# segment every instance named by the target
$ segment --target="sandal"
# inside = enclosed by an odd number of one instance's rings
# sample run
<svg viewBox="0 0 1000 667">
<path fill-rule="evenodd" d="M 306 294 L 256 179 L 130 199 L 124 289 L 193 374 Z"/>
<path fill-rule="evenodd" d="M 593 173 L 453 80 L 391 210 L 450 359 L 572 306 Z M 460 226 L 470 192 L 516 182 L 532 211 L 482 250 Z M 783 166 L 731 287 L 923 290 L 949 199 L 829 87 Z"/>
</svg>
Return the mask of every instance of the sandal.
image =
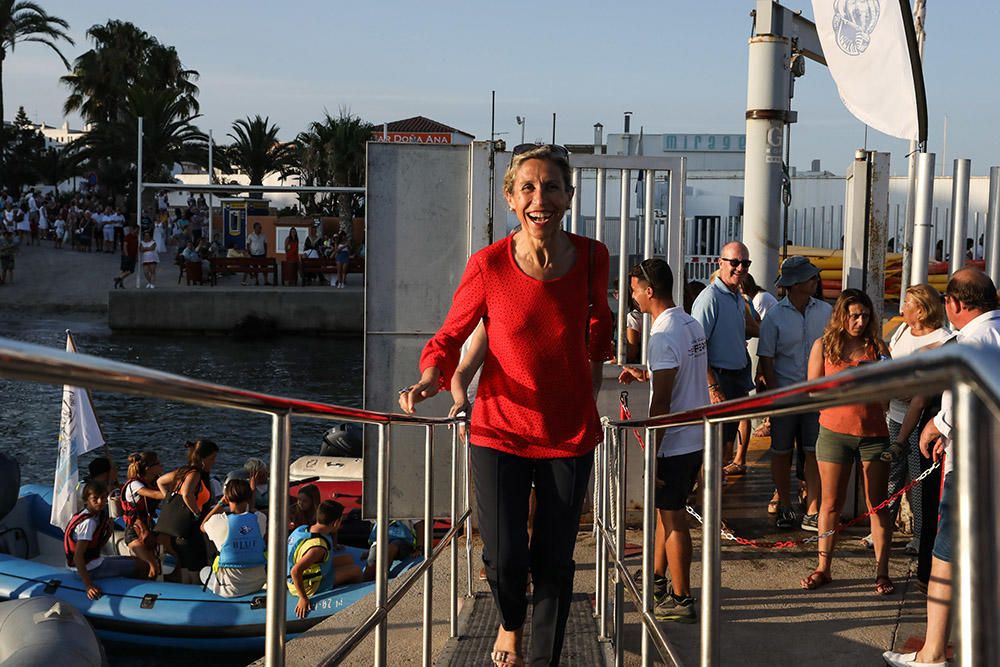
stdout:
<svg viewBox="0 0 1000 667">
<path fill-rule="evenodd" d="M 875 591 L 877 595 L 884 596 L 893 594 L 895 591 L 895 587 L 890 577 L 886 575 L 882 575 L 877 577 L 875 581 Z"/>
<path fill-rule="evenodd" d="M 832 582 L 832 577 L 828 574 L 819 570 L 812 571 L 813 572 L 800 582 L 801 588 L 805 590 L 815 590 Z"/>
<path fill-rule="evenodd" d="M 735 462 L 731 462 L 731 463 L 723 467 L 723 471 L 728 475 L 735 476 L 744 475 L 746 472 L 746 466 L 742 464 L 738 464 Z"/>
<path fill-rule="evenodd" d="M 767 506 L 767 513 L 771 515 L 776 515 L 779 510 L 779 500 L 775 491 L 775 493 Z"/>
<path fill-rule="evenodd" d="M 523 659 L 518 654 L 507 651 L 492 651 L 490 654 L 490 658 L 494 667 L 523 667 L 524 663 Z"/>
</svg>

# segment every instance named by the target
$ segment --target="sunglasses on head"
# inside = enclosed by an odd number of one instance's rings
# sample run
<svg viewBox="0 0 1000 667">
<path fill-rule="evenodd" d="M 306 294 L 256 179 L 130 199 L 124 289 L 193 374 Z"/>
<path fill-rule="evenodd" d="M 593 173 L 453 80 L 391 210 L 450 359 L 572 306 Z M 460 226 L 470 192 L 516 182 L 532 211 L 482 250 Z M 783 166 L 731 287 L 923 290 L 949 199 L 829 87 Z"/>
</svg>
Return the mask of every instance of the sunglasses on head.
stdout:
<svg viewBox="0 0 1000 667">
<path fill-rule="evenodd" d="M 750 259 L 742 260 L 735 258 L 730 258 L 720 257 L 720 261 L 724 262 L 728 262 L 730 266 L 734 269 L 739 266 L 743 266 L 745 268 L 749 268 L 753 262 Z"/>
<path fill-rule="evenodd" d="M 644 264 L 646 262 L 639 262 L 638 266 L 646 282 L 652 287 L 652 281 L 650 277 Z"/>
<path fill-rule="evenodd" d="M 514 156 L 528 152 L 540 148 L 547 148 L 555 157 L 568 160 L 569 158 L 569 152 L 563 145 L 553 144 L 525 143 L 515 146 L 512 150 L 512 155 Z"/>
</svg>

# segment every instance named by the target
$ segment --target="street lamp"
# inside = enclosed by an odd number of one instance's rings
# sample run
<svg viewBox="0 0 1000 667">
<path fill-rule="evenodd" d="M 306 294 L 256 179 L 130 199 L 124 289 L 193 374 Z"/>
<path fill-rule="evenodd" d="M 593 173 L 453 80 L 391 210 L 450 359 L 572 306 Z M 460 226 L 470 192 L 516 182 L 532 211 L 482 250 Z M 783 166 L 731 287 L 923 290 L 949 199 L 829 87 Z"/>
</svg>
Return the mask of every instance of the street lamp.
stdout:
<svg viewBox="0 0 1000 667">
<path fill-rule="evenodd" d="M 525 127 L 526 117 L 516 116 L 516 120 L 517 124 L 521 127 L 521 143 L 523 144 L 525 140 Z"/>
</svg>

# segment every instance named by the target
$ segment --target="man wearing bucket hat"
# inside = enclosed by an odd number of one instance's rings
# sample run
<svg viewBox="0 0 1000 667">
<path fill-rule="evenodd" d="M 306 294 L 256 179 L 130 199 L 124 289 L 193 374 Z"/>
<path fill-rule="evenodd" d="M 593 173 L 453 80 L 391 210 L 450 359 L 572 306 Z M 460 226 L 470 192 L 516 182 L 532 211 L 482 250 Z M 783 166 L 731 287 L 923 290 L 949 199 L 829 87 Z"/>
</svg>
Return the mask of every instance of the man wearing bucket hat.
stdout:
<svg viewBox="0 0 1000 667">
<path fill-rule="evenodd" d="M 786 290 L 786 297 L 767 312 L 761 324 L 758 347 L 759 365 L 769 390 L 788 386 L 806 380 L 809 354 L 815 340 L 821 337 L 832 312 L 830 305 L 813 297 L 820 272 L 806 257 L 796 255 L 783 260 L 776 285 Z M 792 456 L 796 440 L 805 452 L 804 474 L 808 493 L 806 512 L 800 524 L 802 529 L 816 531 L 820 486 L 815 454 L 815 444 L 819 429 L 817 412 L 771 417 L 771 473 L 778 494 L 779 506 L 776 527 L 783 529 L 796 528 L 796 515 L 792 509 L 789 490 Z"/>
</svg>

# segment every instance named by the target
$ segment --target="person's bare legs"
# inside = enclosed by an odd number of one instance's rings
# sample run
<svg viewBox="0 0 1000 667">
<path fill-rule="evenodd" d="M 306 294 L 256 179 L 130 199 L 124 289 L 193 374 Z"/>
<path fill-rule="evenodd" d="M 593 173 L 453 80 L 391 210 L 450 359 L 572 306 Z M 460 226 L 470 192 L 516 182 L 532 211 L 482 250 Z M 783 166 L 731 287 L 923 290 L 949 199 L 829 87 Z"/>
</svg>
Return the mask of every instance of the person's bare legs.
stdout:
<svg viewBox="0 0 1000 667">
<path fill-rule="evenodd" d="M 808 450 L 805 454 L 805 460 L 803 469 L 807 491 L 806 514 L 814 514 L 818 513 L 822 497 L 822 490 L 815 452 Z"/>
<path fill-rule="evenodd" d="M 927 593 L 927 623 L 924 646 L 917 652 L 916 661 L 933 663 L 945 661 L 945 655 L 949 637 L 952 595 L 952 563 L 933 557 Z"/>
<path fill-rule="evenodd" d="M 888 514 L 888 509 L 872 514 L 870 518 L 872 535 L 876 560 L 876 578 L 889 577 L 889 550 L 891 541 L 892 521 Z M 862 467 L 865 486 L 866 503 L 869 511 L 884 501 L 887 495 L 887 490 L 889 467 L 886 462 L 878 461 L 864 461 Z"/>
<path fill-rule="evenodd" d="M 663 521 L 661 515 L 662 510 L 657 510 L 656 515 L 656 521 L 654 541 L 654 575 L 665 577 L 668 565 L 668 555 L 665 536 L 665 531 Z"/>
<path fill-rule="evenodd" d="M 841 509 L 846 493 L 846 489 L 849 477 L 850 467 L 846 464 L 827 462 L 818 462 L 819 475 L 822 489 L 822 500 L 818 515 L 818 530 L 820 534 L 837 526 L 839 522 Z M 835 534 L 820 539 L 818 546 L 818 561 L 815 571 L 823 574 L 828 581 L 831 577 L 832 557 L 835 540 Z M 809 588 L 807 584 L 813 575 L 804 579 L 801 583 L 804 588 Z"/>
<path fill-rule="evenodd" d="M 791 472 L 791 460 L 792 452 L 787 452 L 777 453 L 771 450 L 770 457 L 770 462 L 771 474 L 778 498 L 779 508 L 787 509 L 792 507 L 790 499 L 790 491 L 789 491 Z"/>
<path fill-rule="evenodd" d="M 690 534 L 686 516 L 686 511 L 682 509 L 674 511 L 666 510 L 658 510 L 658 515 L 663 527 L 668 565 L 670 571 L 674 595 L 678 597 L 690 597 L 690 570 L 692 550 Z"/>
<path fill-rule="evenodd" d="M 737 433 L 737 439 L 735 445 L 735 451 L 732 460 L 733 463 L 745 467 L 750 433 L 751 422 L 747 419 L 739 422 Z"/>
</svg>

